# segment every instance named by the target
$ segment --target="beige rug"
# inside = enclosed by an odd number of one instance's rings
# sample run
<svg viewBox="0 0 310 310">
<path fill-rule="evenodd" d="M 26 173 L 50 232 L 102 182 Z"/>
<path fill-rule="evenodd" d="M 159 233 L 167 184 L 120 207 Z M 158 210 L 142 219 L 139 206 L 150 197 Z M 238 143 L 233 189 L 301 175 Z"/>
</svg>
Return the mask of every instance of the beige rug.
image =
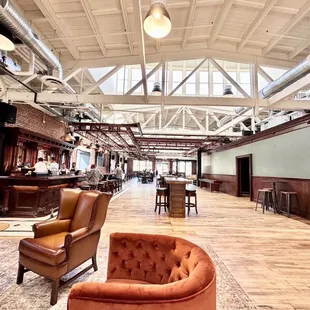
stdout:
<svg viewBox="0 0 310 310">
<path fill-rule="evenodd" d="M 31 272 L 25 274 L 24 279 L 24 283 L 20 285 L 15 284 L 18 261 L 18 253 L 17 249 L 19 240 L 15 239 L 7 239 L 0 239 L 0 253 L 6 253 L 0 256 L 0 310 L 6 310 L 49 309 L 66 310 L 67 298 L 70 287 L 64 287 L 60 290 L 57 304 L 51 308 L 50 304 L 51 282 Z M 217 272 L 217 310 L 241 310 L 256 309 L 252 304 L 248 297 L 210 246 L 206 245 L 202 248 L 209 254 L 216 266 Z M 100 242 L 98 253 L 98 265 L 99 269 L 97 272 L 89 271 L 75 282 L 87 281 L 92 282 L 103 282 L 106 278 L 106 269 L 108 250 L 107 238 Z"/>
<path fill-rule="evenodd" d="M 5 230 L 9 227 L 11 226 L 7 223 L 0 223 L 0 232 Z"/>
</svg>

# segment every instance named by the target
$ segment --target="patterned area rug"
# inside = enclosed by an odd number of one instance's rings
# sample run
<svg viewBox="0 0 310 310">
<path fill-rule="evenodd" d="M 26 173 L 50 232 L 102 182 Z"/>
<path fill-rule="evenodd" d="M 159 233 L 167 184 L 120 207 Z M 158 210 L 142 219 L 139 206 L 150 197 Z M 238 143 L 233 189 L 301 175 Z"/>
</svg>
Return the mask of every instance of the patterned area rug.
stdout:
<svg viewBox="0 0 310 310">
<path fill-rule="evenodd" d="M 18 256 L 18 239 L 0 239 L 0 253 L 6 254 L 0 256 L 0 310 L 6 310 L 49 309 L 66 310 L 67 298 L 71 286 L 61 288 L 59 293 L 58 302 L 55 306 L 51 307 L 50 304 L 51 282 L 31 272 L 25 274 L 24 278 L 24 282 L 21 286 L 16 284 L 16 279 Z M 256 309 L 246 294 L 230 273 L 211 247 L 207 245 L 203 247 L 212 259 L 216 266 L 217 272 L 217 310 L 241 310 Z M 99 269 L 96 273 L 91 270 L 75 281 L 75 283 L 83 281 L 94 282 L 103 282 L 106 278 L 106 270 L 108 251 L 107 239 L 100 241 L 98 252 L 98 263 Z M 81 267 L 88 265 L 87 263 Z"/>
</svg>

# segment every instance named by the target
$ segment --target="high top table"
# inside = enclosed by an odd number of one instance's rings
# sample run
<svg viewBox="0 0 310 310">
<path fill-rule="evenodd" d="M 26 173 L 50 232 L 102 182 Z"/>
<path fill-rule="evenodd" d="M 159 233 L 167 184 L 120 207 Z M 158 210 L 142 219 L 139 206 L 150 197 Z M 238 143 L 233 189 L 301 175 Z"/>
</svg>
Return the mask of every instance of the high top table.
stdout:
<svg viewBox="0 0 310 310">
<path fill-rule="evenodd" d="M 169 195 L 168 199 L 169 205 L 169 215 L 170 217 L 181 218 L 185 218 L 185 204 L 186 188 L 186 184 L 190 184 L 193 182 L 184 178 L 168 177 L 164 177 L 164 181 L 168 186 L 168 191 Z"/>
</svg>

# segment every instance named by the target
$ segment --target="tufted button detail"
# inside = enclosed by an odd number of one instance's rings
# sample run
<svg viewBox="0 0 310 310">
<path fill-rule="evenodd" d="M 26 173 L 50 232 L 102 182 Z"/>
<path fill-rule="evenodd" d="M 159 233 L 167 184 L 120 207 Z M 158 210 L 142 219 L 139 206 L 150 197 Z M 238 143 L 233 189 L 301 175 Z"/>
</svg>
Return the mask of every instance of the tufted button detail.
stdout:
<svg viewBox="0 0 310 310">
<path fill-rule="evenodd" d="M 115 273 L 116 272 L 116 268 L 114 268 L 111 272 L 111 273 Z"/>
<path fill-rule="evenodd" d="M 142 246 L 141 242 L 138 242 L 136 248 L 138 249 L 142 248 Z"/>
<path fill-rule="evenodd" d="M 112 254 L 116 256 L 120 255 L 119 254 L 118 252 L 113 252 Z"/>
<path fill-rule="evenodd" d="M 187 258 L 190 258 L 191 254 L 191 252 L 190 250 L 187 254 Z"/>
<path fill-rule="evenodd" d="M 163 255 L 162 253 L 161 260 L 164 261 L 166 257 L 164 254 Z"/>
<path fill-rule="evenodd" d="M 122 260 L 121 264 L 123 265 L 121 266 L 125 266 L 125 262 L 126 264 L 125 260 Z"/>
<path fill-rule="evenodd" d="M 156 263 L 153 263 L 153 267 L 152 265 L 153 269 L 156 269 Z"/>
<path fill-rule="evenodd" d="M 178 261 L 175 263 L 177 267 L 180 267 L 181 265 L 182 264 Z"/>
<path fill-rule="evenodd" d="M 145 277 L 147 276 L 147 271 L 144 271 Z"/>
<path fill-rule="evenodd" d="M 137 268 L 140 268 L 141 266 L 141 264 L 138 260 L 137 262 Z"/>
<path fill-rule="evenodd" d="M 128 255 L 133 258 L 134 256 L 133 252 L 131 250 L 130 252 L 129 250 Z"/>
<path fill-rule="evenodd" d="M 146 252 L 145 255 L 146 258 L 150 258 L 150 256 L 148 252 Z"/>
<path fill-rule="evenodd" d="M 125 240 L 124 239 L 121 243 L 121 244 L 123 247 L 127 247 L 127 244 Z"/>
<path fill-rule="evenodd" d="M 169 268 L 166 270 L 168 274 L 170 274 L 172 270 Z"/>
<path fill-rule="evenodd" d="M 176 242 L 174 242 L 173 246 L 172 244 L 172 249 L 175 250 L 176 248 Z"/>
</svg>

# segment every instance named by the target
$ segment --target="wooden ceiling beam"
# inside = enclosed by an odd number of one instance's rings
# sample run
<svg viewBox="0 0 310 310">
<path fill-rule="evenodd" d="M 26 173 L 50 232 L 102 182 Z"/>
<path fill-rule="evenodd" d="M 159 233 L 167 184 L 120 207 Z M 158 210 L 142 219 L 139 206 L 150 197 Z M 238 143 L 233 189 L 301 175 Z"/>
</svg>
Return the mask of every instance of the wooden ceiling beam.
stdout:
<svg viewBox="0 0 310 310">
<path fill-rule="evenodd" d="M 130 53 L 133 54 L 133 43 L 130 28 L 128 16 L 126 7 L 126 3 L 125 0 L 120 0 L 121 9 L 123 17 L 123 19 L 126 31 L 127 39 L 129 47 Z"/>
<path fill-rule="evenodd" d="M 97 41 L 99 45 L 103 55 L 106 56 L 107 52 L 103 39 L 100 32 L 99 27 L 92 12 L 89 0 L 80 0 L 81 3 L 86 14 L 88 20 L 95 35 L 97 35 L 96 38 Z"/>
<path fill-rule="evenodd" d="M 189 28 L 192 24 L 194 16 L 197 3 L 197 0 L 192 0 L 191 2 L 188 19 L 187 22 L 187 28 L 185 30 L 183 38 L 181 47 L 182 51 L 183 51 L 187 44 L 187 42 L 191 29 Z"/>
<path fill-rule="evenodd" d="M 41 11 L 44 16 L 46 17 L 52 28 L 56 31 L 60 38 L 63 37 L 70 37 L 70 34 L 63 23 L 62 22 L 56 15 L 51 5 L 48 1 L 38 0 L 33 0 L 38 7 Z M 63 42 L 74 59 L 80 59 L 80 54 L 76 46 L 72 40 L 70 39 L 62 39 Z"/>
<path fill-rule="evenodd" d="M 295 27 L 301 20 L 307 16 L 310 11 L 310 1 L 307 1 L 299 11 L 299 13 L 297 14 L 284 25 L 278 33 L 278 36 L 274 37 L 263 50 L 262 52 L 262 56 L 263 56 L 270 52 L 279 42 L 282 38 L 282 35 L 285 35 Z"/>
<path fill-rule="evenodd" d="M 218 34 L 219 34 L 224 23 L 228 15 L 231 8 L 234 3 L 234 0 L 225 0 L 217 16 L 213 26 L 210 33 L 210 36 L 207 42 L 208 48 L 211 49 L 213 45 L 217 38 Z"/>
<path fill-rule="evenodd" d="M 237 52 L 239 52 L 241 50 L 251 37 L 269 13 L 273 7 L 277 0 L 268 0 L 265 5 L 263 10 L 259 12 L 255 19 L 250 26 L 244 35 L 243 34 L 242 41 L 238 44 L 237 48 Z"/>
</svg>

